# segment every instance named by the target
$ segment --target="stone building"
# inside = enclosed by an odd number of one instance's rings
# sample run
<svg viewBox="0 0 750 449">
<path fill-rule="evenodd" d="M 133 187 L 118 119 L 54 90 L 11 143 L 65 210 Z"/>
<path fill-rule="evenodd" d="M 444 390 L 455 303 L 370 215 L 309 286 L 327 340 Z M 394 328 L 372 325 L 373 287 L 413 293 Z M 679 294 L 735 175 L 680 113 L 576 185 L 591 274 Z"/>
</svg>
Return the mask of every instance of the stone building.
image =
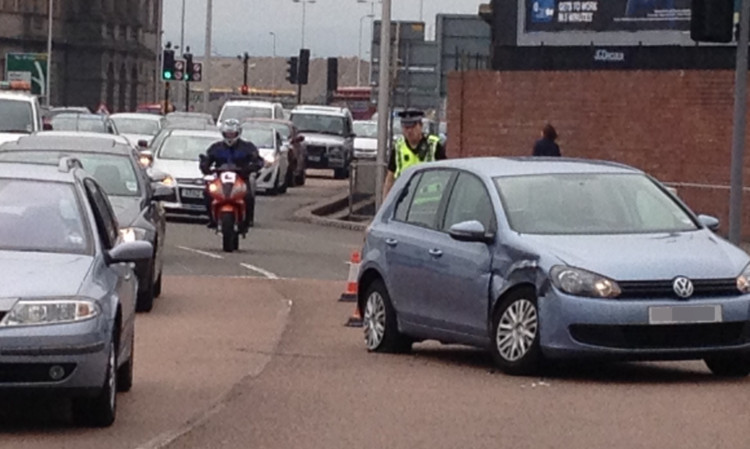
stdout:
<svg viewBox="0 0 750 449">
<path fill-rule="evenodd" d="M 163 0 L 55 0 L 54 4 L 51 101 L 51 105 L 86 106 L 93 109 L 103 101 L 111 112 L 134 110 L 139 103 L 154 102 L 157 59 L 158 34 Z M 0 0 L 0 73 L 4 78 L 7 53 L 46 53 L 49 0 Z"/>
</svg>

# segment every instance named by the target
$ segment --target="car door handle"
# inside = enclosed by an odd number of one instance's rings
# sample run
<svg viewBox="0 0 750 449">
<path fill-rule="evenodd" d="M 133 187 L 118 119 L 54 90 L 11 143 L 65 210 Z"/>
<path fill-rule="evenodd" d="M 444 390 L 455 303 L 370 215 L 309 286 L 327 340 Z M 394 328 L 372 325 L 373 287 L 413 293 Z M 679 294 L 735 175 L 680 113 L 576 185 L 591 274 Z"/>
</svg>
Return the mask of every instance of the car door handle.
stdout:
<svg viewBox="0 0 750 449">
<path fill-rule="evenodd" d="M 437 249 L 431 249 L 430 251 L 429 249 L 429 254 L 434 257 L 437 258 L 441 257 L 443 254 L 443 252 L 441 250 Z"/>
<path fill-rule="evenodd" d="M 389 238 L 385 240 L 385 242 L 386 244 L 391 247 L 394 247 L 398 245 L 398 241 L 395 239 Z"/>
</svg>

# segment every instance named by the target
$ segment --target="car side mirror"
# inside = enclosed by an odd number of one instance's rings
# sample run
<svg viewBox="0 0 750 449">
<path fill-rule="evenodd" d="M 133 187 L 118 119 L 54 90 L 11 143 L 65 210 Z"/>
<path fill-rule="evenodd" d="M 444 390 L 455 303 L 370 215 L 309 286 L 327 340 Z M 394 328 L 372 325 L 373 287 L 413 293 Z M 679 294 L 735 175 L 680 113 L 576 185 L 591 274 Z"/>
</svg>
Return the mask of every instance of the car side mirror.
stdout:
<svg viewBox="0 0 750 449">
<path fill-rule="evenodd" d="M 168 174 L 156 169 L 150 168 L 147 171 L 149 178 L 150 179 L 152 183 L 160 183 L 167 179 L 169 176 Z"/>
<path fill-rule="evenodd" d="M 163 184 L 159 183 L 154 186 L 152 197 L 153 201 L 175 202 L 177 201 L 175 188 L 167 186 Z"/>
<path fill-rule="evenodd" d="M 138 155 L 139 161 L 142 167 L 143 167 L 147 168 L 151 166 L 153 162 L 153 153 L 150 151 L 146 150 L 144 151 L 140 151 Z"/>
<path fill-rule="evenodd" d="M 450 227 L 449 234 L 454 240 L 465 242 L 476 242 L 489 243 L 494 239 L 494 235 L 487 232 L 482 224 L 475 220 L 460 222 Z"/>
<path fill-rule="evenodd" d="M 699 222 L 705 227 L 714 232 L 718 231 L 720 227 L 720 220 L 715 217 L 707 215 L 699 215 L 698 218 Z"/>
<path fill-rule="evenodd" d="M 43 123 L 42 128 L 45 131 L 52 131 L 53 129 L 53 127 L 51 123 Z"/>
<path fill-rule="evenodd" d="M 149 260 L 153 254 L 153 247 L 151 243 L 146 241 L 135 241 L 131 242 L 126 242 L 118 244 L 108 252 L 108 261 L 110 264 L 119 263 L 133 263 L 145 260 Z"/>
</svg>

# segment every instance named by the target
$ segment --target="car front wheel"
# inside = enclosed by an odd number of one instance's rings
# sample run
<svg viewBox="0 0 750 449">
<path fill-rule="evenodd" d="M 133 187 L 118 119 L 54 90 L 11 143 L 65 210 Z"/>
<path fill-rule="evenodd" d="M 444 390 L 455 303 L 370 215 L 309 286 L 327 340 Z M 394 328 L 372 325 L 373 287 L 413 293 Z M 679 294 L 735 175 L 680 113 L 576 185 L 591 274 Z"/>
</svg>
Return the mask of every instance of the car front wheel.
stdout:
<svg viewBox="0 0 750 449">
<path fill-rule="evenodd" d="M 747 377 L 750 373 L 750 355 L 746 354 L 739 354 L 741 355 L 707 357 L 704 362 L 714 375 L 722 377 Z"/>
<path fill-rule="evenodd" d="M 95 397 L 89 398 L 77 398 L 73 403 L 73 416 L 75 421 L 80 424 L 93 427 L 108 427 L 115 421 L 117 400 L 116 396 L 118 388 L 117 383 L 117 374 L 116 347 L 113 338 L 109 345 L 106 373 L 104 384 Z"/>
<path fill-rule="evenodd" d="M 496 363 L 503 372 L 513 375 L 526 375 L 536 373 L 541 366 L 542 358 L 539 340 L 539 317 L 536 296 L 530 289 L 524 289 L 512 293 L 503 299 L 495 314 L 493 321 L 491 353 Z"/>
</svg>

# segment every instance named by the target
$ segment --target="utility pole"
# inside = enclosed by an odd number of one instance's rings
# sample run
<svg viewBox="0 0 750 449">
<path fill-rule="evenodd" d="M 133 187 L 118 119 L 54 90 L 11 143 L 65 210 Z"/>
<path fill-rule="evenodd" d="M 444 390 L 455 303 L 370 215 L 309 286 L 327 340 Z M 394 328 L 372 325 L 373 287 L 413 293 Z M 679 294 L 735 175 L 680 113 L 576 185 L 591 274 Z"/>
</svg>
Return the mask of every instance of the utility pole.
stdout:
<svg viewBox="0 0 750 449">
<path fill-rule="evenodd" d="M 47 52 L 46 70 L 45 89 L 45 105 L 49 108 L 51 100 L 51 81 L 52 69 L 51 65 L 52 57 L 53 23 L 54 17 L 53 18 L 54 0 L 49 0 L 48 25 Z"/>
<path fill-rule="evenodd" d="M 206 34 L 204 56 L 203 81 L 203 97 L 204 95 L 203 110 L 206 113 L 210 113 L 210 82 L 211 71 L 212 23 L 213 0 L 207 0 L 206 25 Z"/>
<path fill-rule="evenodd" d="M 743 164 L 746 128 L 748 61 L 748 45 L 750 41 L 750 27 L 741 25 L 750 24 L 750 0 L 742 0 L 740 16 L 739 36 L 737 48 L 735 82 L 734 115 L 733 139 L 731 165 L 729 229 L 729 238 L 732 243 L 739 244 L 741 240 L 742 226 Z"/>
<path fill-rule="evenodd" d="M 245 52 L 242 59 L 243 61 L 243 86 L 247 86 L 248 84 L 248 73 L 249 53 Z"/>
<path fill-rule="evenodd" d="M 380 208 L 384 199 L 383 196 L 383 186 L 385 175 L 385 159 L 388 146 L 388 125 L 390 121 L 390 106 L 389 102 L 390 86 L 391 38 L 391 0 L 383 0 L 382 5 L 380 45 L 379 75 L 378 108 L 378 145 L 376 161 L 376 211 Z"/>
</svg>

